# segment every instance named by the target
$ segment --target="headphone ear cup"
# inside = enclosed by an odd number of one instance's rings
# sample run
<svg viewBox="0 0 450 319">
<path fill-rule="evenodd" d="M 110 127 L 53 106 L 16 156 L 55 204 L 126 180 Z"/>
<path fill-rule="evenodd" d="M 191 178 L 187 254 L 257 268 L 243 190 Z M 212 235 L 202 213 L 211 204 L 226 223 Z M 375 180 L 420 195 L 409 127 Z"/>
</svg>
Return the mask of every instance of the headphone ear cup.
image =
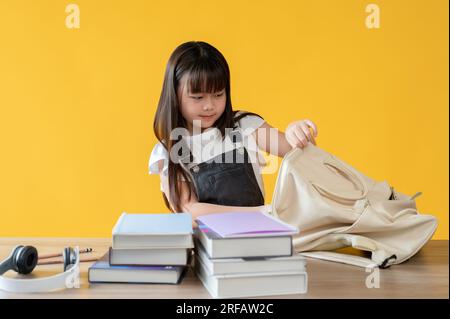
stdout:
<svg viewBox="0 0 450 319">
<path fill-rule="evenodd" d="M 38 253 L 36 248 L 32 246 L 20 246 L 16 248 L 14 253 L 13 262 L 14 266 L 14 270 L 20 274 L 28 274 L 32 272 L 36 266 L 38 261 Z"/>
<path fill-rule="evenodd" d="M 63 264 L 64 270 L 65 272 L 69 264 L 70 258 L 70 247 L 66 247 L 65 249 L 64 247 L 63 254 L 63 260 L 64 266 Z"/>
<path fill-rule="evenodd" d="M 75 250 L 71 247 L 66 247 L 63 252 L 64 270 L 65 271 L 67 270 L 70 265 L 75 264 L 76 260 L 76 255 Z"/>
</svg>

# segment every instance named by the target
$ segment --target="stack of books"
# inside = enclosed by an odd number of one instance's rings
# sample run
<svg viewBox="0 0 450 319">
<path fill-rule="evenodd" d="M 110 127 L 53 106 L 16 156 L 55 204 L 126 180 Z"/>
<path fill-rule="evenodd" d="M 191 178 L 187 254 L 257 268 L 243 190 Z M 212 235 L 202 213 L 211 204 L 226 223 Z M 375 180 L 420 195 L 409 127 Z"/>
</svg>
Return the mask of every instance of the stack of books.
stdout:
<svg viewBox="0 0 450 319">
<path fill-rule="evenodd" d="M 198 226 L 194 229 L 195 247 L 195 271 L 205 287 L 214 298 L 232 298 L 307 293 L 307 276 L 305 259 L 293 250 L 292 235 L 297 234 L 298 229 L 271 216 L 260 212 L 234 212 L 204 215 L 196 219 Z"/>
<path fill-rule="evenodd" d="M 107 282 L 148 283 L 159 283 L 176 284 L 180 283 L 190 262 L 190 258 L 193 246 L 192 229 L 192 219 L 189 213 L 169 214 L 129 214 L 125 212 L 121 215 L 112 231 L 112 246 L 106 254 L 97 262 L 89 268 L 88 277 L 90 283 Z"/>
</svg>

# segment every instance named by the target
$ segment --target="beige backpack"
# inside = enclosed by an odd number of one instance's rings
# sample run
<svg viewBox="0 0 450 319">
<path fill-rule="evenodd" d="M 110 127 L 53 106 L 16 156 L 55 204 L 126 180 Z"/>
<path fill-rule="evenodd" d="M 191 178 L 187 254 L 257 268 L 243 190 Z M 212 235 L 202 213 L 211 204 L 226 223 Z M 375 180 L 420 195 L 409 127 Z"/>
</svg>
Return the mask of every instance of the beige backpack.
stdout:
<svg viewBox="0 0 450 319">
<path fill-rule="evenodd" d="M 437 220 L 434 216 L 418 214 L 414 198 L 421 193 L 410 197 L 396 191 L 386 182 L 377 182 L 359 172 L 354 168 L 311 143 L 303 149 L 295 148 L 284 157 L 277 179 L 272 202 L 272 214 L 282 220 L 299 228 L 299 234 L 294 236 L 293 243 L 296 251 L 301 252 L 306 256 L 361 266 L 386 268 L 393 264 L 398 264 L 412 257 L 433 235 L 437 227 Z M 360 250 L 371 252 L 371 259 L 331 251 L 344 247 L 353 247 Z"/>
</svg>

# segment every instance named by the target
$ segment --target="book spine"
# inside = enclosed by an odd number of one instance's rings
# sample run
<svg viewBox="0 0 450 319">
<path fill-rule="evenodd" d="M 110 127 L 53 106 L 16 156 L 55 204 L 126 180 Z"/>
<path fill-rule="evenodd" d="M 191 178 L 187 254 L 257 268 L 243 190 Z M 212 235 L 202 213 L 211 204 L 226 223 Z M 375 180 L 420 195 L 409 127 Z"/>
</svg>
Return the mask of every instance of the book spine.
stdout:
<svg viewBox="0 0 450 319">
<path fill-rule="evenodd" d="M 197 238 L 198 240 L 204 248 L 204 249 L 210 258 L 213 258 L 213 251 L 211 245 L 212 247 L 212 240 L 208 238 L 205 232 L 203 232 L 199 227 L 197 230 Z"/>
<path fill-rule="evenodd" d="M 293 254 L 293 238 L 294 237 L 290 236 L 290 244 L 291 252 L 290 256 L 294 255 Z"/>
<path fill-rule="evenodd" d="M 126 212 L 123 212 L 119 218 L 117 222 L 113 228 L 112 233 L 113 237 L 119 232 L 121 224 L 122 224 L 123 220 L 127 214 Z"/>
<path fill-rule="evenodd" d="M 88 272 L 88 282 L 91 283 L 92 282 L 91 279 L 91 270 L 89 267 Z"/>
</svg>

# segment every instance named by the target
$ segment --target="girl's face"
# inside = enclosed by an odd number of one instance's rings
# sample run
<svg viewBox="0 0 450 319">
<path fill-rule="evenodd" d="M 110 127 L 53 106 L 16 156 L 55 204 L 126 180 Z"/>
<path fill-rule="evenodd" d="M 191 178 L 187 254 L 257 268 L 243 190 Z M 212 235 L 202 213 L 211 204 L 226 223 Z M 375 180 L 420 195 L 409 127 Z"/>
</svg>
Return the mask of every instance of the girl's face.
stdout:
<svg viewBox="0 0 450 319">
<path fill-rule="evenodd" d="M 187 92 L 186 77 L 184 76 L 181 81 L 178 91 L 178 95 L 181 101 L 181 105 L 180 110 L 183 117 L 187 123 L 187 129 L 192 133 L 194 124 L 202 130 L 212 127 L 215 122 L 221 116 L 225 109 L 226 101 L 226 93 L 225 88 L 219 92 L 211 93 L 191 93 Z M 193 122 L 195 121 L 201 121 L 199 122 Z M 201 123 L 199 127 L 198 123 Z"/>
</svg>

